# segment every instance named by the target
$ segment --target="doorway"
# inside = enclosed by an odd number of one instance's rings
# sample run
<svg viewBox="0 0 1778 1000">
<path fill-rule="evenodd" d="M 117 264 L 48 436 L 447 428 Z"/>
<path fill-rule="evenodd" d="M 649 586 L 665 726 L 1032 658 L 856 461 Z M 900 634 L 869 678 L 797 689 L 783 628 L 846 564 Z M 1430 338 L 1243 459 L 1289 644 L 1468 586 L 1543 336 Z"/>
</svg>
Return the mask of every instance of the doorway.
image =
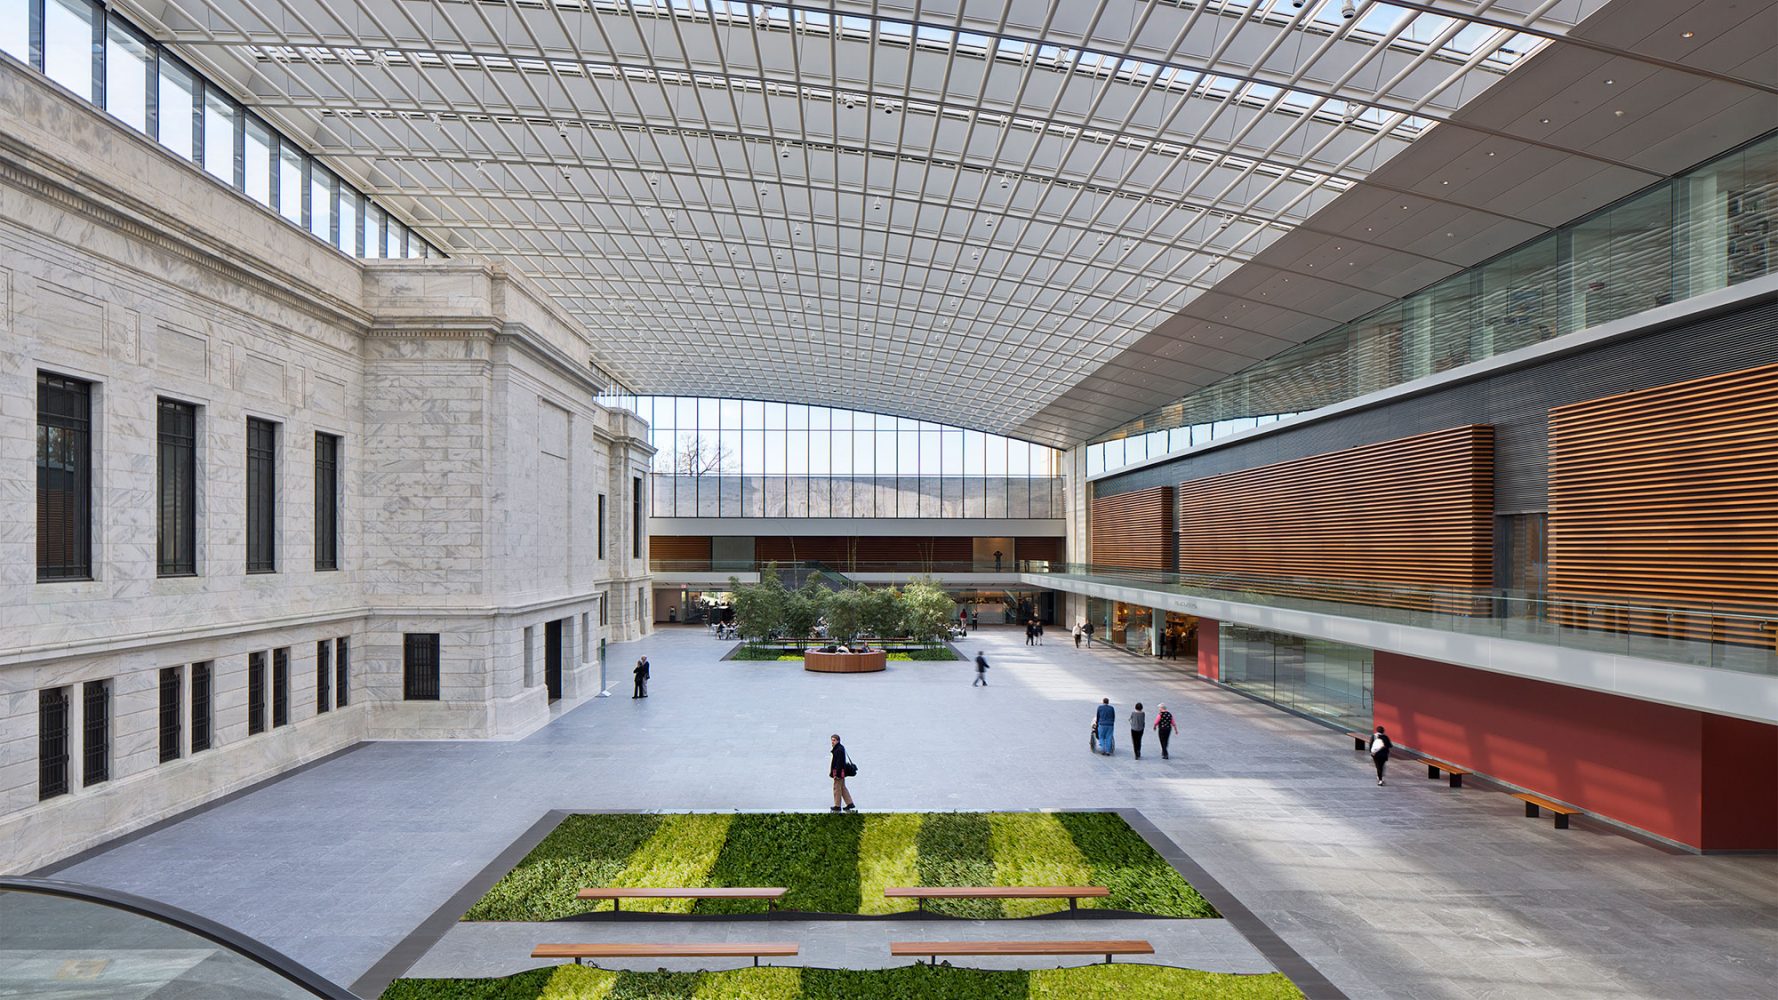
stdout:
<svg viewBox="0 0 1778 1000">
<path fill-rule="evenodd" d="M 545 626 L 545 661 L 546 683 L 549 702 L 554 702 L 561 699 L 563 691 L 562 666 L 563 654 L 563 619 L 548 621 Z"/>
</svg>

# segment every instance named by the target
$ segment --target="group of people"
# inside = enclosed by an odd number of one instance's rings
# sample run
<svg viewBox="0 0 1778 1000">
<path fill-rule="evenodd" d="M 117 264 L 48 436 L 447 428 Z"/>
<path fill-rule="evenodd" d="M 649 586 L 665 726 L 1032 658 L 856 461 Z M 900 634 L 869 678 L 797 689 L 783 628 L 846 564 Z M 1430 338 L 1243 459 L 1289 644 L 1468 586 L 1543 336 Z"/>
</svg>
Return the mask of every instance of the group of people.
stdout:
<svg viewBox="0 0 1778 1000">
<path fill-rule="evenodd" d="M 1106 756 L 1113 755 L 1115 748 L 1114 734 L 1117 721 L 1117 710 L 1112 706 L 1109 698 L 1104 698 L 1096 710 L 1091 745 L 1096 752 Z M 1164 704 L 1159 704 L 1152 726 L 1158 737 L 1162 759 L 1169 759 L 1169 742 L 1178 725 L 1176 719 Z M 1133 755 L 1141 760 L 1142 740 L 1150 724 L 1142 703 L 1137 701 L 1128 718 Z"/>
<path fill-rule="evenodd" d="M 1081 648 L 1083 636 L 1089 649 L 1095 629 L 1090 621 L 1082 620 L 1075 625 L 1072 631 L 1075 648 Z"/>
<path fill-rule="evenodd" d="M 1025 628 L 1027 646 L 1042 645 L 1043 626 L 1040 620 L 1034 617 L 1027 621 Z"/>
</svg>

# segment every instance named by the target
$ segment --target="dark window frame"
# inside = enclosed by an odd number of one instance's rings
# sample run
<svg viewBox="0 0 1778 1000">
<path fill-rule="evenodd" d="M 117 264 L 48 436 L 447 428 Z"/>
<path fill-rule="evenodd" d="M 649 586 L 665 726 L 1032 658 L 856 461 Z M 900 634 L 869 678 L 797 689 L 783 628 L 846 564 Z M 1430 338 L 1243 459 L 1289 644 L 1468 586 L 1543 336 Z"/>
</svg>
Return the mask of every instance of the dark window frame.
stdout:
<svg viewBox="0 0 1778 1000">
<path fill-rule="evenodd" d="M 642 476 L 632 476 L 632 558 L 640 559 L 642 550 L 644 481 Z"/>
<path fill-rule="evenodd" d="M 272 651 L 272 728 L 278 728 L 290 724 L 290 647 L 280 647 Z"/>
<path fill-rule="evenodd" d="M 339 459 L 341 436 L 318 431 L 315 435 L 314 508 L 314 568 L 318 571 L 335 571 L 339 570 Z"/>
<path fill-rule="evenodd" d="M 266 729 L 266 666 L 265 653 L 256 651 L 248 655 L 248 735 L 262 734 Z"/>
<path fill-rule="evenodd" d="M 111 722 L 111 683 L 109 679 L 84 682 L 82 689 L 82 787 L 90 787 L 110 780 Z"/>
<path fill-rule="evenodd" d="M 337 708 L 346 708 L 350 703 L 350 646 L 348 637 L 341 637 L 335 640 L 335 703 Z"/>
<path fill-rule="evenodd" d="M 157 575 L 161 577 L 196 576 L 196 517 L 197 406 L 161 396 L 157 403 Z"/>
<path fill-rule="evenodd" d="M 403 700 L 440 700 L 440 637 L 438 633 L 408 633 L 403 635 Z"/>
<path fill-rule="evenodd" d="M 191 665 L 191 719 L 190 752 L 194 754 L 210 749 L 213 741 L 212 661 L 202 661 Z"/>
<path fill-rule="evenodd" d="M 69 793 L 69 689 L 65 686 L 39 690 L 38 754 L 39 758 L 39 774 L 38 799 L 42 801 Z"/>
<path fill-rule="evenodd" d="M 41 370 L 37 371 L 36 478 L 36 566 L 38 582 L 93 580 L 92 534 L 93 508 L 92 413 L 93 382 Z"/>
<path fill-rule="evenodd" d="M 597 559 L 606 559 L 606 532 L 607 516 L 606 512 L 607 502 L 606 494 L 600 493 L 597 497 Z"/>
<path fill-rule="evenodd" d="M 316 643 L 317 664 L 316 669 L 316 706 L 317 714 L 325 714 L 331 710 L 331 697 L 332 665 L 331 658 L 332 646 L 329 640 L 321 640 Z"/>
<path fill-rule="evenodd" d="M 182 755 L 182 687 L 180 673 L 181 667 L 161 667 L 158 686 L 159 700 L 158 724 L 159 740 L 159 763 L 165 763 L 179 759 Z"/>
<path fill-rule="evenodd" d="M 246 548 L 245 571 L 250 574 L 277 573 L 277 450 L 278 422 L 249 416 L 247 422 L 246 463 Z"/>
</svg>

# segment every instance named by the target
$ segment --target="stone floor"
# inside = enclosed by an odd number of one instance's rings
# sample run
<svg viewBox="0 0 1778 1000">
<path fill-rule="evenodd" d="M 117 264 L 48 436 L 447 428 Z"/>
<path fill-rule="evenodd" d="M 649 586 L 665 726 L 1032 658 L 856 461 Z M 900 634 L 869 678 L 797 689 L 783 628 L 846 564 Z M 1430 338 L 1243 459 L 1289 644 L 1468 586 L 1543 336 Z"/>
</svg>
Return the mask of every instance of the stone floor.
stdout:
<svg viewBox="0 0 1778 1000">
<path fill-rule="evenodd" d="M 653 664 L 652 698 L 590 700 L 520 742 L 374 743 L 70 867 L 58 874 L 168 901 L 243 930 L 341 982 L 353 982 L 550 809 L 807 809 L 827 806 L 827 734 L 840 731 L 862 771 L 852 784 L 861 809 L 911 810 L 1136 807 L 1351 997 L 1771 998 L 1778 975 L 1778 858 L 1678 855 L 1589 824 L 1565 831 L 1523 817 L 1517 801 L 1483 788 L 1453 790 L 1410 765 L 1380 788 L 1346 737 L 1183 675 L 1183 666 L 1057 643 L 1030 649 L 1016 630 L 986 630 L 962 645 L 988 652 L 991 687 L 972 690 L 968 664 L 901 663 L 882 675 L 814 675 L 789 664 L 719 663 L 727 645 L 688 627 L 612 648 L 613 678 L 627 659 L 646 652 Z M 1172 760 L 1132 760 L 1121 734 L 1117 757 L 1094 756 L 1082 744 L 1101 695 L 1120 707 L 1166 701 L 1185 729 Z"/>
</svg>

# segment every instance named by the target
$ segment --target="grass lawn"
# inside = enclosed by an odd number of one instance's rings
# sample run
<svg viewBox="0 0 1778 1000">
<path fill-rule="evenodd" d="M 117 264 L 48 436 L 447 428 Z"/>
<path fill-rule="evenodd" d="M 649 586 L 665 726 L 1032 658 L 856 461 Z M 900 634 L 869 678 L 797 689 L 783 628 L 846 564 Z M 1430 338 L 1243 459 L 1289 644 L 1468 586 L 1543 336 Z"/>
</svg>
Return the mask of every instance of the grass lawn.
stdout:
<svg viewBox="0 0 1778 1000">
<path fill-rule="evenodd" d="M 1083 900 L 1080 905 L 1182 918 L 1215 917 L 1218 913 L 1120 817 L 1112 813 L 771 813 L 767 814 L 590 814 L 569 816 L 465 914 L 463 920 L 544 921 L 612 908 L 610 902 L 579 901 L 576 891 L 589 886 L 781 886 L 788 890 L 783 907 L 807 912 L 881 914 L 914 910 L 915 900 L 885 899 L 881 892 L 889 885 L 1103 885 L 1111 890 L 1108 898 Z M 927 909 L 967 917 L 1029 916 L 1068 908 L 1065 900 L 933 900 Z M 750 900 L 636 900 L 624 902 L 624 910 L 713 913 L 761 912 L 768 904 Z"/>
<path fill-rule="evenodd" d="M 1243 975 L 1210 973 L 1188 969 L 1127 963 L 1037 970 L 987 970 L 953 967 L 906 966 L 879 970 L 833 970 L 780 967 L 697 973 L 621 972 L 572 965 L 533 970 L 500 979 L 408 979 L 395 981 L 382 995 L 382 1000 L 641 1000 L 645 998 L 683 998 L 687 1000 L 1129 1000 L 1211 998 L 1218 1000 L 1302 1000 L 1302 994 L 1283 974 Z"/>
</svg>

